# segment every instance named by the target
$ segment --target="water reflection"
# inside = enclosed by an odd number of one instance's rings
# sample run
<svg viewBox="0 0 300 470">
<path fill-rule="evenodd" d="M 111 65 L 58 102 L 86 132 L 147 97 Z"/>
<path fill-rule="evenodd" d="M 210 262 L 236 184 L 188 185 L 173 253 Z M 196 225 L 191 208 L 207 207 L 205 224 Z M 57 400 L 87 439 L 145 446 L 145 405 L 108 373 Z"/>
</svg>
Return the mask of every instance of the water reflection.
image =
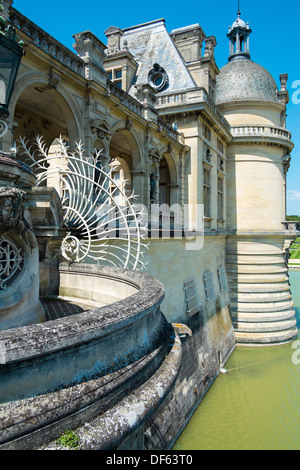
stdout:
<svg viewBox="0 0 300 470">
<path fill-rule="evenodd" d="M 300 364 L 293 364 L 292 357 L 295 352 L 291 344 L 281 346 L 262 348 L 237 348 L 227 363 L 226 368 L 230 370 L 229 374 L 219 376 L 193 416 L 190 422 L 174 446 L 174 450 L 296 450 L 300 450 L 300 408 L 299 404 Z M 291 286 L 299 324 L 300 312 L 300 271 L 291 271 L 290 276 Z"/>
</svg>

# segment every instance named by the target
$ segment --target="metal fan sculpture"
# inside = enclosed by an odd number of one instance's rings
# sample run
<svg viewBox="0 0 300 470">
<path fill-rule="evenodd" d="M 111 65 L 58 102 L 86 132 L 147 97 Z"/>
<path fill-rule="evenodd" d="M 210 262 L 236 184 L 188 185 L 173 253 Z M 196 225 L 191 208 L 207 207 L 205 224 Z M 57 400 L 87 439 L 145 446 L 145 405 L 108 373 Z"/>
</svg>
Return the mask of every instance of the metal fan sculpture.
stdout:
<svg viewBox="0 0 300 470">
<path fill-rule="evenodd" d="M 142 258 L 147 247 L 144 241 L 146 229 L 142 222 L 144 218 L 142 210 L 132 202 L 135 197 L 133 193 L 128 197 L 124 189 L 113 179 L 112 172 L 106 173 L 101 166 L 101 152 L 95 151 L 95 156 L 86 156 L 82 144 L 76 144 L 76 150 L 69 152 L 68 143 L 62 138 L 57 139 L 58 149 L 53 155 L 48 155 L 43 139 L 36 136 L 34 149 L 28 146 L 28 142 L 21 138 L 22 155 L 26 155 L 26 161 L 37 178 L 37 186 L 45 185 L 54 186 L 58 191 L 64 212 L 64 224 L 68 231 L 61 245 L 61 254 L 68 262 L 95 262 L 133 270 L 146 268 Z M 122 205 L 119 203 L 121 195 Z"/>
</svg>

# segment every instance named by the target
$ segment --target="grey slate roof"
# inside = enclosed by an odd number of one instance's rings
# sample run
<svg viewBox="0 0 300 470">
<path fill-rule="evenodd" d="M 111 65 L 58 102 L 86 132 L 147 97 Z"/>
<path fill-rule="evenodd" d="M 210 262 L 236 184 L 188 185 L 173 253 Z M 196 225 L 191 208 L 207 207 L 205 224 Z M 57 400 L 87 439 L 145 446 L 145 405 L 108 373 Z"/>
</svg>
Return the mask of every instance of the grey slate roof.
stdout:
<svg viewBox="0 0 300 470">
<path fill-rule="evenodd" d="M 169 34 L 166 29 L 164 20 L 160 19 L 152 22 L 122 30 L 124 34 L 121 39 L 121 48 L 126 40 L 129 50 L 139 65 L 136 78 L 135 85 L 142 85 L 148 83 L 148 75 L 154 64 L 157 63 L 164 68 L 169 78 L 169 87 L 164 91 L 169 93 L 181 90 L 193 88 L 196 86 Z M 131 94 L 134 91 L 130 90 Z"/>
</svg>

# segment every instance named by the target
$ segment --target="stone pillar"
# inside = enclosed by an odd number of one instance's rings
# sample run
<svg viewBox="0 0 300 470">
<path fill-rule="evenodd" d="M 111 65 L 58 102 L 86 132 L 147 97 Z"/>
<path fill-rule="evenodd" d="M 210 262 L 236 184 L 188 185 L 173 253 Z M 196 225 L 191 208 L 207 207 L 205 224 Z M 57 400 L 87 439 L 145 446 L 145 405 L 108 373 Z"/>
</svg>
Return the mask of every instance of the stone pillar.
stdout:
<svg viewBox="0 0 300 470">
<path fill-rule="evenodd" d="M 74 35 L 75 43 L 73 46 L 77 53 L 83 60 L 85 64 L 85 78 L 88 80 L 93 80 L 97 82 L 106 87 L 107 80 L 107 76 L 104 69 L 103 65 L 103 61 L 106 56 L 105 51 L 106 45 L 99 40 L 96 36 L 89 31 L 84 32 L 80 33 Z"/>
<path fill-rule="evenodd" d="M 144 118 L 149 121 L 152 121 L 157 122 L 158 117 L 158 113 L 155 107 L 156 96 L 156 92 L 150 85 L 146 84 L 147 85 L 141 85 L 136 87 L 136 98 L 143 104 L 144 108 Z"/>
<path fill-rule="evenodd" d="M 236 40 L 236 53 L 239 53 L 240 51 L 240 35 L 241 34 L 237 33 Z"/>
<path fill-rule="evenodd" d="M 144 187 L 145 171 L 139 170 L 133 170 L 131 171 L 132 179 L 132 188 L 134 192 L 134 194 L 139 197 L 138 198 L 136 202 L 140 204 L 145 204 L 144 197 L 145 192 Z"/>
</svg>

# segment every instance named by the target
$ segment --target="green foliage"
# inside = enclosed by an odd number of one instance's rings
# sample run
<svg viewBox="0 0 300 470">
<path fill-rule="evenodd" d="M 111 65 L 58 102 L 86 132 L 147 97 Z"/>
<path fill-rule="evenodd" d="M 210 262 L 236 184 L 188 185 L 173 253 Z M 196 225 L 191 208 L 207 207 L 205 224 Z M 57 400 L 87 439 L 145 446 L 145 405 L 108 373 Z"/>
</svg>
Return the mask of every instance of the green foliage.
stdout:
<svg viewBox="0 0 300 470">
<path fill-rule="evenodd" d="M 287 216 L 287 221 L 300 221 L 300 216 L 296 215 L 289 215 L 291 216 Z"/>
<path fill-rule="evenodd" d="M 75 450 L 79 450 L 81 449 L 80 444 L 80 440 L 79 436 L 73 431 L 70 431 L 66 430 L 59 438 L 57 441 L 57 444 L 67 448 Z"/>
</svg>

